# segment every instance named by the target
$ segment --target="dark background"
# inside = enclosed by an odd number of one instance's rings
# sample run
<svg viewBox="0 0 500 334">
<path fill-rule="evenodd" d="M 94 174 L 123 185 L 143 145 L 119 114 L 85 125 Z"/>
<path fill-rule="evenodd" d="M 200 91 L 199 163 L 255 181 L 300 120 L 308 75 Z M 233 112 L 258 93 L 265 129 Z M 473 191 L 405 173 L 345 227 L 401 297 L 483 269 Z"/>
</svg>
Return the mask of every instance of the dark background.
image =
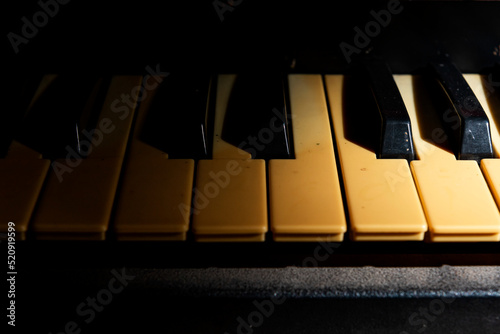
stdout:
<svg viewBox="0 0 500 334">
<path fill-rule="evenodd" d="M 294 72 L 345 73 L 350 69 L 338 46 L 342 41 L 353 45 L 354 27 L 363 27 L 373 19 L 369 11 L 386 9 L 386 2 L 317 2 L 263 1 L 243 0 L 220 20 L 211 1 L 148 1 L 126 2 L 74 1 L 59 6 L 59 10 L 16 55 L 6 36 L 10 31 L 20 35 L 24 16 L 32 22 L 33 15 L 41 9 L 36 0 L 3 3 L 2 14 L 4 33 L 2 72 L 6 86 L 2 113 L 9 110 L 18 79 L 34 73 L 70 73 L 77 76 L 83 73 L 143 73 L 146 66 L 160 64 L 161 70 L 188 74 L 196 71 L 229 72 L 253 69 L 264 71 L 268 68 L 282 67 Z M 412 73 L 420 70 L 432 58 L 447 53 L 463 72 L 483 72 L 500 60 L 500 55 L 494 53 L 500 46 L 500 2 L 428 2 L 403 2 L 404 12 L 392 17 L 391 23 L 376 36 L 364 51 L 388 61 L 395 73 Z M 142 289 L 137 287 L 122 292 L 89 326 L 82 326 L 82 333 L 132 331 L 148 333 L 235 332 L 237 315 L 245 315 L 253 311 L 252 298 L 210 298 L 206 296 L 177 296 L 171 291 Z M 104 287 L 88 276 L 86 285 L 80 285 L 82 278 L 65 275 L 65 262 L 71 267 L 92 267 L 92 261 L 101 259 L 99 253 L 89 251 L 85 262 L 86 250 L 80 250 L 77 260 L 63 245 L 49 246 L 23 244 L 19 246 L 18 307 L 18 323 L 32 328 L 32 332 L 59 332 L 69 320 L 81 320 L 74 314 L 77 305 Z M 409 325 L 408 318 L 411 313 L 428 306 L 433 298 L 296 298 L 277 308 L 275 315 L 266 320 L 254 333 L 305 333 L 320 332 L 343 333 L 418 333 L 417 328 Z M 451 304 L 444 313 L 420 333 L 500 333 L 500 302 L 498 298 L 468 298 L 464 297 Z M 104 257 L 111 262 L 95 264 L 109 274 L 108 268 L 129 264 L 126 257 L 114 252 L 112 243 Z M 149 254 L 142 252 L 148 268 L 164 267 L 161 247 Z M 40 249 L 50 250 L 30 259 Z M 177 254 L 167 254 L 172 259 Z"/>
<path fill-rule="evenodd" d="M 349 67 L 339 48 L 341 41 L 354 45 L 354 26 L 364 30 L 366 24 L 374 19 L 369 12 L 387 9 L 387 1 L 336 1 L 322 2 L 260 1 L 238 0 L 232 10 L 223 13 L 224 21 L 220 20 L 212 1 L 173 1 L 107 2 L 74 0 L 60 6 L 57 14 L 49 20 L 27 44 L 21 45 L 19 53 L 15 54 L 7 38 L 4 38 L 7 69 L 18 71 L 71 72 L 77 73 L 81 71 L 140 72 L 148 65 L 160 64 L 169 71 L 196 71 L 205 70 L 234 72 L 242 69 L 287 66 L 295 58 L 295 72 L 345 72 Z M 500 27 L 498 23 L 499 2 L 467 2 L 403 1 L 403 12 L 391 16 L 391 21 L 363 50 L 388 61 L 395 73 L 409 73 L 419 69 L 430 59 L 440 54 L 447 54 L 465 72 L 478 72 L 499 61 L 500 56 L 492 54 L 499 45 Z M 23 15 L 32 22 L 34 14 L 41 9 L 36 1 L 17 1 L 4 5 L 5 37 L 8 32 L 21 33 Z"/>
</svg>

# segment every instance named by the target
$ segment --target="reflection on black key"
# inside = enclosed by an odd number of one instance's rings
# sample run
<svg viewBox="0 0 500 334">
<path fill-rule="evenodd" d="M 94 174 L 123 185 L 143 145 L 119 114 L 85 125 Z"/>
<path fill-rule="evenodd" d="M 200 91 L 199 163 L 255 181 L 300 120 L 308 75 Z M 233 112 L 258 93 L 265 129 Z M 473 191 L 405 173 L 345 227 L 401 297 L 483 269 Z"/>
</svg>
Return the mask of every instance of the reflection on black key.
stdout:
<svg viewBox="0 0 500 334">
<path fill-rule="evenodd" d="M 476 97 L 460 72 L 453 64 L 447 61 L 431 63 L 429 67 L 433 77 L 437 80 L 441 93 L 446 99 L 448 107 L 441 106 L 438 108 L 443 125 L 448 134 L 458 159 L 478 161 L 483 158 L 489 158 L 493 157 L 493 152 L 488 118 Z"/>
<path fill-rule="evenodd" d="M 286 89 L 285 78 L 279 73 L 268 74 L 256 73 L 243 73 L 237 75 L 231 94 L 226 112 L 221 136 L 224 140 L 253 154 L 252 158 L 261 159 L 284 159 L 293 157 L 290 145 L 289 122 L 286 98 Z"/>
<path fill-rule="evenodd" d="M 164 78 L 154 97 L 149 110 L 144 121 L 140 136 L 141 140 L 167 153 L 169 158 L 186 159 L 207 159 L 211 151 L 208 143 L 210 116 L 213 111 L 212 104 L 213 100 L 212 93 L 215 89 L 210 75 L 199 74 L 195 75 L 190 75 L 185 74 L 171 74 Z"/>
<path fill-rule="evenodd" d="M 66 157 L 71 150 L 77 153 L 79 157 L 85 158 L 87 153 L 80 150 L 80 141 L 85 138 L 91 138 L 91 132 L 95 127 L 95 123 L 101 110 L 107 88 L 107 81 L 96 77 L 86 77 L 74 75 L 61 75 L 56 77 L 34 103 L 26 115 L 21 125 L 17 140 L 27 146 L 41 153 L 44 158 L 53 160 Z"/>
<path fill-rule="evenodd" d="M 380 137 L 380 146 L 377 153 L 378 158 L 402 158 L 412 161 L 415 157 L 410 119 L 402 98 L 388 66 L 383 62 L 374 60 L 364 62 L 364 72 L 366 75 L 381 118 L 382 123 Z"/>
</svg>

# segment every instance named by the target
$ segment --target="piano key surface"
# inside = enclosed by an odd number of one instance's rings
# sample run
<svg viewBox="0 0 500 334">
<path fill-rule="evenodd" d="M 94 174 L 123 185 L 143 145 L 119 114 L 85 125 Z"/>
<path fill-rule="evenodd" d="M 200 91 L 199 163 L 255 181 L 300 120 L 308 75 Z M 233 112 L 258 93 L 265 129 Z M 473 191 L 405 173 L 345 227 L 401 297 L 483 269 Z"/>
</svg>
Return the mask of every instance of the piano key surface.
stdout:
<svg viewBox="0 0 500 334">
<path fill-rule="evenodd" d="M 311 241 L 319 239 L 334 241 L 341 241 L 346 230 L 346 224 L 335 158 L 331 131 L 329 125 L 327 108 L 322 79 L 320 75 L 289 75 L 290 93 L 290 102 L 292 117 L 292 128 L 294 143 L 295 159 L 285 160 L 269 160 L 269 171 L 270 221 L 274 239 L 280 241 Z"/>
<path fill-rule="evenodd" d="M 388 141 L 385 135 L 371 137 L 370 121 L 361 127 L 349 120 L 359 112 L 359 123 L 377 117 L 372 108 L 382 97 L 374 93 L 375 104 L 355 104 L 367 96 L 355 93 L 360 83 L 349 76 L 293 75 L 288 76 L 287 92 L 290 96 L 291 134 L 294 150 L 294 159 L 257 159 L 243 147 L 223 139 L 224 126 L 237 128 L 242 119 L 232 115 L 233 124 L 226 117 L 226 110 L 236 113 L 234 100 L 242 95 L 240 86 L 233 97 L 236 75 L 220 75 L 212 83 L 203 76 L 193 79 L 196 84 L 172 84 L 167 76 L 162 79 L 162 84 L 142 93 L 136 119 L 132 117 L 135 107 L 128 94 L 139 94 L 141 78 L 117 76 L 103 84 L 110 86 L 100 119 L 87 113 L 77 122 L 96 124 L 95 134 L 88 140 L 100 140 L 99 145 L 76 145 L 92 152 L 86 157 L 75 160 L 75 168 L 70 173 L 56 167 L 66 162 L 51 155 L 53 162 L 42 191 L 48 161 L 41 160 L 42 168 L 32 164 L 35 170 L 15 173 L 27 179 L 34 189 L 26 190 L 25 199 L 17 199 L 7 215 L 22 204 L 27 208 L 19 226 L 20 236 L 28 230 L 37 238 L 103 238 L 108 237 L 122 239 L 176 240 L 195 239 L 201 241 L 262 241 L 267 238 L 277 241 L 309 241 L 322 240 L 341 241 L 345 232 L 355 241 L 423 240 L 429 224 L 427 236 L 430 241 L 499 241 L 500 219 L 495 201 L 496 183 L 495 159 L 482 159 L 483 176 L 477 162 L 456 161 L 451 143 L 439 141 L 445 132 L 434 115 L 433 104 L 417 76 L 394 76 L 410 115 L 418 159 L 408 164 L 405 160 L 376 158 L 377 143 Z M 175 129 L 174 119 L 159 115 L 178 112 L 187 93 L 167 95 L 169 86 L 180 90 L 197 91 L 190 110 L 197 115 L 192 123 L 198 130 L 198 138 L 185 150 L 187 159 L 169 158 L 169 147 L 183 146 L 182 135 L 191 138 L 195 130 L 184 131 L 180 123 Z M 490 107 L 492 98 L 482 85 L 485 77 L 465 75 L 463 82 L 470 82 L 489 118 L 494 119 Z M 14 141 L 3 164 L 9 164 L 13 157 L 43 154 L 44 148 L 25 141 L 31 148 L 27 148 Z M 33 98 L 51 101 L 43 93 L 57 94 L 56 76 L 46 76 Z M 497 149 L 500 135 L 494 121 L 492 127 L 493 148 Z M 101 109 L 86 101 L 78 101 L 87 109 Z M 7 193 L 10 172 L 2 175 Z M 394 143 L 409 139 L 392 135 Z M 89 135 L 89 126 L 82 126 L 82 135 Z M 278 100 L 283 101 L 281 90 L 275 90 Z M 96 93 L 95 88 L 88 101 L 96 101 Z M 145 138 L 144 129 L 156 132 Z M 98 126 L 113 128 L 108 134 Z M 213 131 L 207 128 L 213 116 Z M 170 135 L 161 135 L 170 126 Z M 283 152 L 276 152 L 276 158 L 282 158 Z M 211 159 L 198 159 L 209 154 Z M 348 231 L 344 215 L 348 216 Z M 126 98 L 132 106 L 125 106 Z M 337 164 L 335 154 L 341 159 Z M 212 138 L 205 137 L 211 131 Z"/>
</svg>

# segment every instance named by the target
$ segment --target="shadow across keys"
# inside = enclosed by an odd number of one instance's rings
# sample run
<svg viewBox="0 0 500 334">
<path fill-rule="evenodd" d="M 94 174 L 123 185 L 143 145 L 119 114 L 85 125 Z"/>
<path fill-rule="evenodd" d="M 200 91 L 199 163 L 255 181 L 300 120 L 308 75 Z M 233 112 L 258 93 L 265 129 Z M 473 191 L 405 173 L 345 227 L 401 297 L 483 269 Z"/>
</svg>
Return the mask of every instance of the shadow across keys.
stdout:
<svg viewBox="0 0 500 334">
<path fill-rule="evenodd" d="M 381 119 L 378 113 L 377 106 L 372 96 L 368 83 L 358 75 L 352 76 L 344 76 L 343 93 L 343 113 L 345 138 L 362 147 L 375 153 L 377 153 L 379 146 L 381 123 Z"/>
<path fill-rule="evenodd" d="M 247 73 L 239 73 L 232 89 L 225 116 L 222 134 L 222 139 L 250 153 L 254 159 L 288 159 L 293 158 L 290 136 L 290 117 L 287 100 L 287 85 L 286 78 L 280 73 Z"/>
<path fill-rule="evenodd" d="M 434 112 L 418 113 L 417 114 L 418 123 L 413 126 L 418 126 L 423 139 L 431 144 L 435 145 L 441 149 L 453 154 L 453 148 L 448 136 L 442 125 L 442 122 L 438 114 Z M 443 97 L 438 90 L 439 88 L 433 80 L 422 76 L 413 76 L 413 87 L 415 99 L 415 103 L 417 110 L 426 110 L 427 106 L 431 105 L 435 106 L 435 109 L 448 110 L 449 107 L 446 100 Z"/>
<path fill-rule="evenodd" d="M 169 158 L 178 159 L 206 159 L 210 157 L 211 151 L 209 140 L 212 131 L 210 126 L 211 116 L 213 112 L 210 102 L 210 92 L 213 92 L 215 84 L 211 80 L 210 75 L 201 74 L 193 75 L 176 73 L 165 77 L 160 85 L 144 121 L 144 124 L 139 138 L 146 143 L 168 154 Z"/>
</svg>

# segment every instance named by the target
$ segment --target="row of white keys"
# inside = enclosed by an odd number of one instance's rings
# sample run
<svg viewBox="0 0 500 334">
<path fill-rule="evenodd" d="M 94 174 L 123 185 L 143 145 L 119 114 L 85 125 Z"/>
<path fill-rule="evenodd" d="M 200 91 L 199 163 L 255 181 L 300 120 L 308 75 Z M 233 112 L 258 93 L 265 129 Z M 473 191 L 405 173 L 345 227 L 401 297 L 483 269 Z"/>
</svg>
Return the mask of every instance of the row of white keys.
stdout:
<svg viewBox="0 0 500 334">
<path fill-rule="evenodd" d="M 7 159 L 0 160 L 0 170 L 5 189 L 26 188 L 22 198 L 5 200 L 4 221 L 17 221 L 22 236 L 31 218 L 33 230 L 39 238 L 103 239 L 109 223 L 128 136 L 132 133 L 115 212 L 114 229 L 120 240 L 185 240 L 192 218 L 192 231 L 197 241 L 263 241 L 268 230 L 268 221 L 275 241 L 315 241 L 319 238 L 334 241 L 343 241 L 346 224 L 326 101 L 328 97 L 344 182 L 353 240 L 422 240 L 429 223 L 430 241 L 498 241 L 500 233 L 500 215 L 480 170 L 475 161 L 457 161 L 451 152 L 430 140 L 419 124 L 428 123 L 433 107 L 427 99 L 418 78 L 400 75 L 394 76 L 412 120 L 415 147 L 419 159 L 408 164 L 406 160 L 376 158 L 375 153 L 350 141 L 345 133 L 343 90 L 344 78 L 339 75 L 320 75 L 288 75 L 295 155 L 295 159 L 269 160 L 268 182 L 266 182 L 266 161 L 252 158 L 249 153 L 223 140 L 221 136 L 225 113 L 235 79 L 235 75 L 219 75 L 217 88 L 213 152 L 213 160 L 199 160 L 195 175 L 194 159 L 169 159 L 168 154 L 142 141 L 140 132 L 156 91 L 150 90 L 141 102 L 133 132 L 131 126 L 135 107 L 118 104 L 123 94 L 137 93 L 141 77 L 115 77 L 112 81 L 98 123 L 114 130 L 104 134 L 102 140 L 87 158 L 81 160 L 60 183 L 55 169 L 50 170 L 43 192 L 39 196 L 50 162 L 17 142 L 13 143 Z M 497 200 L 500 187 L 500 165 L 497 159 L 482 159 L 481 168 Z M 479 76 L 465 75 L 492 122 L 493 117 L 487 105 L 492 103 L 486 93 Z M 492 125 L 492 135 L 497 156 L 500 138 L 496 125 Z M 8 182 L 4 175 L 17 175 L 25 181 Z M 62 165 L 68 162 L 62 159 L 54 161 Z M 38 197 L 37 210 L 30 217 Z"/>
<path fill-rule="evenodd" d="M 322 237 L 335 241 L 342 241 L 346 226 L 322 80 L 320 75 L 289 75 L 289 84 L 295 152 L 295 159 L 269 161 L 269 210 L 267 204 L 264 161 L 251 159 L 250 154 L 222 140 L 221 135 L 224 115 L 235 79 L 234 75 L 220 75 L 218 85 L 215 122 L 213 159 L 199 161 L 192 204 L 187 197 L 175 202 L 193 210 L 193 232 L 197 241 L 259 241 L 264 239 L 267 228 L 267 210 L 274 241 L 310 241 Z M 351 142 L 345 136 L 343 116 L 343 76 L 326 76 L 325 81 L 343 174 L 351 225 L 351 237 L 355 240 L 423 240 L 428 220 L 430 241 L 498 241 L 498 213 L 475 161 L 457 161 L 449 151 L 426 141 L 426 132 L 422 133 L 419 125 L 428 121 L 420 119 L 433 113 L 415 107 L 414 91 L 419 91 L 418 80 L 408 76 L 395 76 L 412 121 L 416 151 L 420 160 L 411 162 L 411 170 L 406 160 L 388 159 L 376 159 L 374 153 Z M 417 105 L 432 108 L 419 93 Z M 190 169 L 187 171 L 183 189 L 188 190 Z M 185 215 L 178 225 L 187 226 Z M 471 223 L 480 213 L 480 223 Z M 464 203 L 468 203 L 474 210 L 470 210 Z"/>
<path fill-rule="evenodd" d="M 228 103 L 236 79 L 236 75 L 220 75 L 218 79 L 215 112 L 212 160 L 199 160 L 195 181 L 193 202 L 187 197 L 178 197 L 190 193 L 189 175 L 193 172 L 191 168 L 173 170 L 168 168 L 152 171 L 151 165 L 153 157 L 139 162 L 139 150 L 148 151 L 158 160 L 162 152 L 154 152 L 134 134 L 117 209 L 115 227 L 120 237 L 144 239 L 155 238 L 156 233 L 177 227 L 184 227 L 181 235 L 170 235 L 184 240 L 188 222 L 185 213 L 182 217 L 177 207 L 183 207 L 186 213 L 192 210 L 192 230 L 196 241 L 264 241 L 268 227 L 268 217 L 266 175 L 266 165 L 264 160 L 252 158 L 251 154 L 223 140 L 221 135 Z M 270 160 L 269 181 L 271 227 L 275 240 L 296 241 L 310 241 L 319 238 L 340 241 L 346 229 L 344 213 L 334 157 L 332 141 L 321 76 L 297 76 L 289 76 L 292 109 L 294 121 L 296 160 Z M 142 120 L 149 107 L 147 99 L 140 107 L 136 128 L 141 126 Z M 171 173 L 170 179 L 182 183 L 180 188 L 161 182 Z M 149 211 L 142 216 L 149 217 L 148 223 L 137 223 L 143 211 Z M 152 196 L 162 199 L 152 204 L 144 199 Z M 168 161 L 163 153 L 163 162 Z"/>
<path fill-rule="evenodd" d="M 230 75 L 221 75 L 218 82 L 215 123 L 213 138 L 213 159 L 198 161 L 197 172 L 194 176 L 194 159 L 168 159 L 167 154 L 142 141 L 139 135 L 155 94 L 162 92 L 153 91 L 142 103 L 140 107 L 124 175 L 122 188 L 119 197 L 115 222 L 115 229 L 120 239 L 149 240 L 153 239 L 172 240 L 185 240 L 190 219 L 192 215 L 192 228 L 196 241 L 263 241 L 267 228 L 266 176 L 264 160 L 250 160 L 250 154 L 222 140 L 221 135 L 227 105 L 235 77 Z M 196 182 L 193 189 L 193 177 Z M 165 110 L 166 113 L 174 111 Z M 192 193 L 194 197 L 191 202 Z"/>
<path fill-rule="evenodd" d="M 102 107 L 94 134 L 94 142 L 89 140 L 88 156 L 74 159 L 59 159 L 52 162 L 52 168 L 48 174 L 45 186 L 38 200 L 37 208 L 32 218 L 31 228 L 39 239 L 88 239 L 103 240 L 109 225 L 112 209 L 128 138 L 142 81 L 142 76 L 117 76 L 112 78 Z M 128 96 L 128 103 L 123 102 L 123 96 Z"/>
<path fill-rule="evenodd" d="M 420 77 L 407 75 L 396 75 L 395 78 L 407 107 L 413 126 L 415 146 L 419 160 L 411 161 L 412 171 L 419 193 L 429 226 L 431 241 L 453 241 L 457 242 L 478 241 L 500 241 L 500 215 L 486 182 L 476 161 L 456 160 L 455 156 L 446 145 L 446 138 L 439 122 L 425 86 Z"/>
</svg>

